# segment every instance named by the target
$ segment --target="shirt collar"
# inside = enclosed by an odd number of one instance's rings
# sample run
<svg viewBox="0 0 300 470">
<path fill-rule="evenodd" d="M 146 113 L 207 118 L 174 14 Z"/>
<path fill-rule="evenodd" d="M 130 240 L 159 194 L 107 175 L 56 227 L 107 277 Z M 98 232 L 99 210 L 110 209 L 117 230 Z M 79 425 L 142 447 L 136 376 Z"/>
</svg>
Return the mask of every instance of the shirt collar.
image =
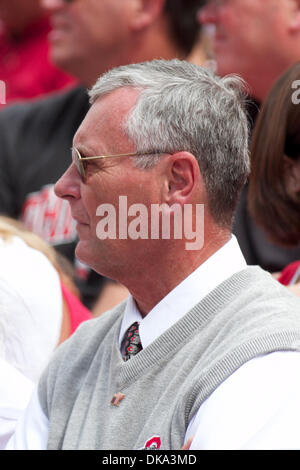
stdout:
<svg viewBox="0 0 300 470">
<path fill-rule="evenodd" d="M 170 292 L 143 318 L 132 296 L 128 297 L 119 335 L 119 346 L 121 347 L 122 337 L 131 324 L 136 321 L 139 322 L 139 332 L 143 348 L 147 346 L 174 324 L 186 313 L 190 310 L 210 292 L 224 281 L 239 271 L 245 269 L 247 265 L 239 246 L 235 236 L 232 235 L 230 240 L 201 265 Z"/>
</svg>

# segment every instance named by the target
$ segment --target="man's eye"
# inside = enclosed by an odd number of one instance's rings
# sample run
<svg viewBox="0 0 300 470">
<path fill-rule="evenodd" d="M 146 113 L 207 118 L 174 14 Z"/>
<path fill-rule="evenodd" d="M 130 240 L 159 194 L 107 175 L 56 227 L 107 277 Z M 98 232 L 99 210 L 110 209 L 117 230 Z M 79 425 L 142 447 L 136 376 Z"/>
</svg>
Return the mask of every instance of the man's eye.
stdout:
<svg viewBox="0 0 300 470">
<path fill-rule="evenodd" d="M 88 175 L 100 170 L 96 162 L 92 160 L 84 160 L 86 161 L 82 161 L 84 168 L 85 173 Z"/>
<path fill-rule="evenodd" d="M 86 160 L 82 160 L 81 162 L 83 166 L 85 173 L 88 169 L 88 161 Z"/>
</svg>

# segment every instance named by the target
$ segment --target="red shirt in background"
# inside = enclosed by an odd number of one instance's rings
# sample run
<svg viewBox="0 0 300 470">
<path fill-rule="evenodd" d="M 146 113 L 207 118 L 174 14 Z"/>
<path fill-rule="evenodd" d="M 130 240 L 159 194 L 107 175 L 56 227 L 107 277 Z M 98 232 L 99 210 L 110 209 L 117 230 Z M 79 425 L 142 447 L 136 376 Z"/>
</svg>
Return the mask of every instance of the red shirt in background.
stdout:
<svg viewBox="0 0 300 470">
<path fill-rule="evenodd" d="M 289 264 L 280 274 L 278 280 L 281 284 L 285 285 L 289 285 L 294 282 L 292 282 L 294 277 L 297 275 L 297 278 L 300 274 L 300 262 L 299 260 Z"/>
<path fill-rule="evenodd" d="M 1 89 L 0 104 L 3 104 L 3 82 L 5 83 L 6 99 L 7 104 L 13 101 L 35 98 L 63 88 L 71 85 L 75 83 L 75 79 L 64 72 L 51 63 L 49 56 L 49 45 L 47 37 L 50 30 L 50 26 L 48 18 L 43 18 L 26 29 L 21 36 L 17 38 L 9 35 L 5 28 L 0 26 L 0 71 Z"/>
<path fill-rule="evenodd" d="M 66 301 L 69 312 L 70 318 L 70 335 L 74 333 L 78 326 L 83 322 L 89 320 L 93 318 L 92 314 L 82 303 L 61 281 L 61 288 L 63 297 Z"/>
</svg>

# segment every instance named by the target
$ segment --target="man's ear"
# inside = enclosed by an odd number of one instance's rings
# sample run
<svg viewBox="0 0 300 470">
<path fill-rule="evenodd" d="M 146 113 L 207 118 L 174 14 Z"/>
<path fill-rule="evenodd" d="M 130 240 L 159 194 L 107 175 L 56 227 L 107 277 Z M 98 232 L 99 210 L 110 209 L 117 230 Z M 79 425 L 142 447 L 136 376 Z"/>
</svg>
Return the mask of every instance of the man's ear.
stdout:
<svg viewBox="0 0 300 470">
<path fill-rule="evenodd" d="M 131 11 L 132 15 L 130 24 L 133 31 L 139 31 L 147 27 L 153 23 L 161 14 L 164 8 L 165 0 L 131 0 Z"/>
<path fill-rule="evenodd" d="M 180 152 L 173 154 L 169 161 L 168 178 L 168 185 L 166 197 L 166 201 L 170 204 L 176 203 L 183 204 L 194 201 L 192 200 L 201 187 L 204 189 L 203 182 L 198 163 L 195 157 L 190 152 Z"/>
<path fill-rule="evenodd" d="M 284 157 L 284 179 L 288 194 L 293 198 L 294 197 L 300 192 L 300 158 L 294 160 L 285 156 Z"/>
<path fill-rule="evenodd" d="M 290 29 L 292 33 L 299 33 L 300 31 L 300 0 L 291 0 L 292 2 L 292 8 L 291 13 L 292 15 L 290 23 Z"/>
</svg>

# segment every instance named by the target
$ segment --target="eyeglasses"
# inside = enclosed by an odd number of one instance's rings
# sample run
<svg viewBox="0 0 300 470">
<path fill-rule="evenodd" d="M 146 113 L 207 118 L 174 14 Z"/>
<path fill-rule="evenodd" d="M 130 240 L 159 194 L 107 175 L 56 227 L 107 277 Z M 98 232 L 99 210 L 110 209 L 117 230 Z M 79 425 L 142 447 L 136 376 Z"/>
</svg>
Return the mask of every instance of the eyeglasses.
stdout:
<svg viewBox="0 0 300 470">
<path fill-rule="evenodd" d="M 122 157 L 131 157 L 147 155 L 162 155 L 165 153 L 155 151 L 150 152 L 136 153 L 130 153 L 110 155 L 105 155 L 85 157 L 82 157 L 78 149 L 74 147 L 72 149 L 72 161 L 74 162 L 83 182 L 85 182 L 86 174 L 85 162 L 88 161 L 92 160 L 109 158 Z"/>
</svg>

